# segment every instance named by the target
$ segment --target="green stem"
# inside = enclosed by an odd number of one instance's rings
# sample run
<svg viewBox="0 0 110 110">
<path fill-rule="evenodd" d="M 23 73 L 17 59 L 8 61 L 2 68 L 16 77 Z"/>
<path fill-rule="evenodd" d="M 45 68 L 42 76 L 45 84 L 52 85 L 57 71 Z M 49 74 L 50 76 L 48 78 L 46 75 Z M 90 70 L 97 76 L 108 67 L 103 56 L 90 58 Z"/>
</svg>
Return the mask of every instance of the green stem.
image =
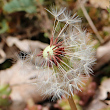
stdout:
<svg viewBox="0 0 110 110">
<path fill-rule="evenodd" d="M 71 110 L 77 110 L 75 103 L 72 96 L 73 95 L 69 96 L 68 101 L 71 108 Z"/>
</svg>

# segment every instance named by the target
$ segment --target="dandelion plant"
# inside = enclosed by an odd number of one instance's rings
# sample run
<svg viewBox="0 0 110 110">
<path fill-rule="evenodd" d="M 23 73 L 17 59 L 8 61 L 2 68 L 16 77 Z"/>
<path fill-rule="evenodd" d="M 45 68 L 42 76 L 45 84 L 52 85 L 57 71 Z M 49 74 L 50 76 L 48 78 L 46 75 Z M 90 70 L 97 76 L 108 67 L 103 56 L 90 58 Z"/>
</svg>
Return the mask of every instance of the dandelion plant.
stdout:
<svg viewBox="0 0 110 110">
<path fill-rule="evenodd" d="M 46 9 L 49 12 L 53 15 L 55 19 L 52 33 L 50 41 L 50 45 L 46 47 L 43 51 L 36 55 L 34 53 L 35 61 L 35 66 L 38 71 L 37 73 L 38 79 L 37 84 L 41 83 L 41 87 L 43 94 L 53 96 L 53 100 L 56 98 L 60 98 L 60 100 L 62 96 L 68 99 L 69 102 L 71 107 L 71 110 L 77 110 L 73 100 L 71 96 L 74 96 L 74 91 L 76 90 L 81 91 L 79 87 L 83 84 L 82 80 L 86 79 L 93 72 L 91 68 L 94 63 L 95 59 L 94 58 L 94 53 L 93 48 L 89 41 L 91 39 L 87 36 L 86 31 L 81 30 L 81 19 L 75 14 L 72 16 L 70 11 L 67 11 L 66 8 L 61 8 L 60 10 L 54 9 L 52 7 L 51 11 Z M 33 58 L 31 54 L 29 59 L 28 57 L 29 62 L 34 59 Z M 39 73 L 40 70 L 42 70 L 42 74 L 41 72 Z M 42 78 L 42 83 L 41 81 Z"/>
</svg>

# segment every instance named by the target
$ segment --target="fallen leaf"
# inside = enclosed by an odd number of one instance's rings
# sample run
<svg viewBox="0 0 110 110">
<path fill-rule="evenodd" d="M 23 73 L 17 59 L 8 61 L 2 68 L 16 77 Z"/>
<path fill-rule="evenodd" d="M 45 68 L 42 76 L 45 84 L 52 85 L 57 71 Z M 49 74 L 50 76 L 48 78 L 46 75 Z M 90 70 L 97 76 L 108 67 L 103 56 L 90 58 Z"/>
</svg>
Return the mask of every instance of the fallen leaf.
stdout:
<svg viewBox="0 0 110 110">
<path fill-rule="evenodd" d="M 106 8 L 109 7 L 110 3 L 109 5 L 109 0 L 89 0 L 92 5 L 96 7 L 100 7 L 104 9 L 108 9 Z"/>
<path fill-rule="evenodd" d="M 48 44 L 40 42 L 41 41 L 37 41 L 25 40 L 20 40 L 16 37 L 14 37 L 8 36 L 6 40 L 6 44 L 0 45 L 0 64 L 4 62 L 6 59 L 11 59 L 12 58 L 16 59 L 16 52 L 17 54 L 19 50 L 20 51 L 30 52 L 30 49 L 33 51 L 37 49 L 37 53 L 38 52 L 42 50 L 46 47 L 48 46 Z"/>
<path fill-rule="evenodd" d="M 109 92 L 110 94 L 110 84 L 109 86 L 110 82 L 110 79 L 105 79 L 101 84 L 99 87 L 99 90 L 98 99 L 102 100 L 106 100 L 108 97 L 108 95 L 110 99 Z"/>
<path fill-rule="evenodd" d="M 105 44 L 99 47 L 98 48 L 96 53 L 97 59 L 97 63 L 94 68 L 94 70 L 97 70 L 102 67 L 102 66 L 110 61 L 110 41 Z"/>
<path fill-rule="evenodd" d="M 7 83 L 12 87 L 12 91 L 10 96 L 13 102 L 11 108 L 10 106 L 10 110 L 23 110 L 28 99 L 32 98 L 35 102 L 38 102 L 44 100 L 42 93 L 39 89 L 41 86 L 41 84 L 38 85 L 36 80 L 37 76 L 37 70 L 32 66 L 34 65 L 30 65 L 24 66 L 25 67 L 21 68 L 21 62 L 19 61 L 10 68 L 9 69 L 0 71 L 0 84 L 7 84 Z M 22 71 L 25 71 L 25 74 L 21 74 Z M 27 69 L 28 66 L 31 69 Z M 39 74 L 43 72 L 41 71 L 40 71 Z M 38 79 L 41 80 L 43 79 Z M 46 95 L 45 97 L 47 97 Z M 36 84 L 33 84 L 34 83 Z"/>
</svg>

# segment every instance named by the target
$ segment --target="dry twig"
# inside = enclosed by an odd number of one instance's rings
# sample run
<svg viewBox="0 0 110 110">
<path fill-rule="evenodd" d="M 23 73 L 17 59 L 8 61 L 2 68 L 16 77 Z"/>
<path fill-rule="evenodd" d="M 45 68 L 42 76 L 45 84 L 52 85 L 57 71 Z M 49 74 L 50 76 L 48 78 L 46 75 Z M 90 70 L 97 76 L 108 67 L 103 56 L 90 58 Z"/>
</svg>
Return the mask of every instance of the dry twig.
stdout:
<svg viewBox="0 0 110 110">
<path fill-rule="evenodd" d="M 101 44 L 104 42 L 102 38 L 99 34 L 98 31 L 95 26 L 93 22 L 87 12 L 85 8 L 83 2 L 82 4 L 81 0 L 78 0 L 79 3 L 84 15 L 85 15 L 86 18 L 89 24 L 93 30 L 97 37 L 97 38 Z"/>
</svg>

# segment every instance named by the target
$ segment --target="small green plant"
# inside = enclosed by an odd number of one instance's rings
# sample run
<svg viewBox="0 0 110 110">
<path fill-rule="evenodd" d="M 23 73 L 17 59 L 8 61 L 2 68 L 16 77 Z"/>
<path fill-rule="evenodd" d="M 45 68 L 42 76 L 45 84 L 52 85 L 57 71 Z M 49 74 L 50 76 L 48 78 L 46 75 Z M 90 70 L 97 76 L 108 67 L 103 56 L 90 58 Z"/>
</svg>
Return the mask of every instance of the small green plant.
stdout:
<svg viewBox="0 0 110 110">
<path fill-rule="evenodd" d="M 110 0 L 109 1 L 109 7 L 107 7 L 107 10 L 110 14 Z"/>
<path fill-rule="evenodd" d="M 11 90 L 8 84 L 6 85 L 0 85 L 0 108 L 4 108 L 10 105 L 11 104 L 11 100 L 9 96 L 11 92 Z"/>
<path fill-rule="evenodd" d="M 3 8 L 6 12 L 11 13 L 18 11 L 24 11 L 28 13 L 35 13 L 36 11 L 36 7 L 37 3 L 36 0 L 13 0 L 5 4 Z"/>
<path fill-rule="evenodd" d="M 4 21 L 3 19 L 1 23 L 0 21 L 0 28 L 1 26 L 0 33 L 1 34 L 5 32 L 9 29 L 9 27 L 6 20 L 4 18 Z"/>
</svg>

